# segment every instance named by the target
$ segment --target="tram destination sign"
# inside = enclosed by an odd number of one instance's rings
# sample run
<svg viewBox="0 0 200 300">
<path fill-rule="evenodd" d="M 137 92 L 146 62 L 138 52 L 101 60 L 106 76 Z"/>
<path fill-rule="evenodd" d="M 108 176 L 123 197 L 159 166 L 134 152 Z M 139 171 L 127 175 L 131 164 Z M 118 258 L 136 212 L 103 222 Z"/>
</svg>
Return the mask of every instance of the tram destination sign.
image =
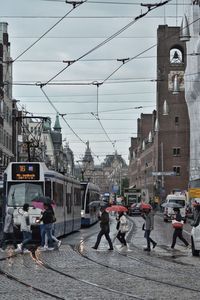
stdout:
<svg viewBox="0 0 200 300">
<path fill-rule="evenodd" d="M 176 172 L 170 171 L 166 172 L 152 172 L 152 176 L 176 176 Z"/>
<path fill-rule="evenodd" d="M 23 163 L 13 163 L 12 166 L 12 180 L 25 180 L 23 181 L 30 180 L 39 180 L 40 178 L 40 168 L 39 164 Z"/>
</svg>

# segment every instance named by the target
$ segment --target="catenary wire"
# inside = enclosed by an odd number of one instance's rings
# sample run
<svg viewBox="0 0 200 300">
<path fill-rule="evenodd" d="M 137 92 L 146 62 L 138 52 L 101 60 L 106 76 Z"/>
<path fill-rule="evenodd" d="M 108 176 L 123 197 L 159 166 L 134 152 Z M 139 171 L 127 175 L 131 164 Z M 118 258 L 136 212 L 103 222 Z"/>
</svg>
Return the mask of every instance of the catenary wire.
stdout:
<svg viewBox="0 0 200 300">
<path fill-rule="evenodd" d="M 22 56 L 29 50 L 37 43 L 47 34 L 54 28 L 64 19 L 75 9 L 82 4 L 82 2 L 78 3 L 77 1 L 77 5 L 72 7 L 72 9 L 70 10 L 61 18 L 52 26 L 45 32 L 33 43 L 20 54 L 11 62 L 14 62 L 20 58 Z M 86 3 L 87 0 L 85 0 Z"/>
<path fill-rule="evenodd" d="M 173 0 L 167 0 L 162 3 L 160 3 L 149 9 L 144 13 L 142 13 L 138 16 L 134 18 L 134 20 L 130 22 L 119 30 L 106 39 L 102 42 L 97 45 L 85 53 L 75 60 L 71 61 L 69 61 L 68 65 L 65 67 L 52 77 L 46 82 L 42 84 L 43 86 L 48 84 L 56 78 L 68 68 L 76 62 L 77 62 L 93 52 L 107 43 L 126 30 L 133 25 L 140 19 L 147 15 L 150 12 L 155 9 L 172 1 Z"/>
</svg>

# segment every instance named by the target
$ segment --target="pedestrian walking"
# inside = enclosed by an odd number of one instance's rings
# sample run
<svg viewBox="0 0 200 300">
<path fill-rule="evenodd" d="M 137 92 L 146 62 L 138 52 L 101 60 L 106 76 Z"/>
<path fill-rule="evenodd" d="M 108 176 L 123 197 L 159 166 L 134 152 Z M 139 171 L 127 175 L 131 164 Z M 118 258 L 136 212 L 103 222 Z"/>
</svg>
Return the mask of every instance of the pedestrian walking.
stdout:
<svg viewBox="0 0 200 300">
<path fill-rule="evenodd" d="M 23 209 L 21 219 L 21 225 L 20 230 L 22 233 L 23 239 L 21 244 L 18 244 L 18 248 L 20 252 L 24 253 L 28 253 L 30 252 L 26 247 L 29 242 L 32 241 L 32 235 L 29 216 L 28 210 L 29 212 L 29 205 L 30 204 L 26 203 L 23 205 Z"/>
<path fill-rule="evenodd" d="M 174 249 L 176 242 L 177 237 L 179 237 L 179 238 L 185 245 L 187 248 L 189 245 L 189 244 L 185 239 L 183 236 L 183 224 L 184 222 L 182 217 L 180 213 L 180 209 L 178 208 L 174 208 L 175 216 L 173 221 L 172 219 L 172 225 L 174 228 L 174 230 L 172 242 L 171 249 Z"/>
<path fill-rule="evenodd" d="M 101 207 L 101 212 L 102 212 L 100 217 L 100 227 L 101 229 L 97 237 L 97 239 L 95 245 L 91 248 L 96 249 L 97 249 L 100 243 L 102 236 L 105 235 L 105 237 L 107 240 L 109 244 L 109 249 L 107 250 L 113 250 L 113 245 L 109 235 L 110 230 L 109 221 L 109 216 L 108 212 L 105 211 L 106 207 Z"/>
<path fill-rule="evenodd" d="M 151 232 L 154 228 L 154 215 L 153 213 L 150 205 L 149 205 L 145 208 L 144 207 L 143 212 L 141 216 L 142 216 L 145 221 L 144 228 L 145 232 L 144 237 L 146 238 L 147 242 L 147 247 L 143 250 L 146 251 L 150 252 L 151 250 L 151 242 L 153 246 L 153 248 L 155 248 L 157 244 L 150 236 Z"/>
<path fill-rule="evenodd" d="M 49 209 L 52 211 L 53 217 L 52 223 L 51 236 L 52 240 L 56 243 L 57 248 L 59 248 L 61 245 L 61 241 L 57 239 L 55 235 L 54 236 L 55 226 L 56 219 L 55 214 L 53 208 L 51 204 L 47 204 Z M 48 238 L 46 233 L 45 236 L 45 244 L 44 246 L 47 250 L 48 248 Z"/>
<path fill-rule="evenodd" d="M 118 232 L 116 238 L 121 242 L 122 246 L 123 247 L 127 247 L 127 243 L 125 237 L 125 236 L 128 231 L 128 222 L 126 217 L 123 212 L 120 212 L 118 217 L 117 218 L 117 226 Z"/>
<path fill-rule="evenodd" d="M 193 211 L 193 222 L 191 224 L 192 226 L 197 227 L 199 225 L 200 221 L 200 203 L 196 201 L 195 201 L 193 205 L 194 206 Z"/>
<path fill-rule="evenodd" d="M 17 249 L 17 243 L 14 234 L 14 226 L 15 228 L 14 222 L 14 218 L 13 214 L 14 212 L 14 208 L 10 207 L 7 210 L 7 211 L 4 222 L 3 235 L 0 245 L 1 252 L 2 251 L 4 251 L 6 246 L 8 242 L 12 242 L 13 246 L 14 244 L 15 249 Z"/>
<path fill-rule="evenodd" d="M 52 230 L 53 216 L 52 210 L 50 209 L 48 204 L 44 203 L 44 211 L 41 218 L 39 222 L 43 222 L 42 230 L 41 235 L 42 235 L 41 240 L 41 247 L 39 247 L 39 250 L 54 250 L 53 243 L 52 235 L 51 234 Z M 45 245 L 45 235 L 47 235 L 48 243 L 48 248 L 44 247 Z"/>
</svg>

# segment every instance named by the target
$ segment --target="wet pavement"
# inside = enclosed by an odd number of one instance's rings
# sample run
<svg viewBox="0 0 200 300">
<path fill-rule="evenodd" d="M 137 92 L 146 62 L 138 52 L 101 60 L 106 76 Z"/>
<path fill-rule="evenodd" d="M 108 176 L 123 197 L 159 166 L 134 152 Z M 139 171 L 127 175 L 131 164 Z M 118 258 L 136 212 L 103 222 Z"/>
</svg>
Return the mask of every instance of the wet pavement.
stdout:
<svg viewBox="0 0 200 300">
<path fill-rule="evenodd" d="M 190 249 L 187 249 L 179 243 L 173 252 L 170 248 L 172 234 L 171 225 L 163 223 L 162 216 L 155 216 L 155 229 L 152 233 L 152 238 L 156 240 L 158 244 L 150 253 L 143 252 L 143 247 L 147 246 L 142 229 L 143 219 L 140 217 L 130 217 L 131 229 L 127 236 L 128 248 L 121 248 L 119 242 L 115 239 L 116 233 L 116 221 L 112 216 L 111 231 L 111 236 L 114 241 L 114 251 L 109 251 L 107 242 L 103 237 L 98 250 L 90 248 L 94 245 L 99 229 L 99 223 L 87 229 L 83 229 L 62 239 L 62 244 L 59 250 L 41 252 L 36 250 L 35 255 L 25 254 L 23 255 L 19 254 L 14 257 L 4 260 L 1 259 L 9 253 L 0 253 L 0 269 L 1 273 L 0 288 L 0 299 L 30 299 L 28 300 L 43 299 L 125 299 L 199 299 L 200 295 L 199 279 L 200 273 L 200 257 L 192 257 Z M 191 229 L 186 227 L 186 231 Z"/>
</svg>

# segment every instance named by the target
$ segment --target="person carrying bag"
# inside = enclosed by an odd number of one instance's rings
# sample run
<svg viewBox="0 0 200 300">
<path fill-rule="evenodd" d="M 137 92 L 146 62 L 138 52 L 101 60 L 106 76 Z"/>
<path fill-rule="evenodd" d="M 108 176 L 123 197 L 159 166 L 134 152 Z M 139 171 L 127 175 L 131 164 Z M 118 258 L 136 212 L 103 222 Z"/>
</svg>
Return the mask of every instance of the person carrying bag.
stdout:
<svg viewBox="0 0 200 300">
<path fill-rule="evenodd" d="M 125 237 L 125 236 L 129 229 L 128 222 L 126 217 L 122 211 L 119 215 L 118 220 L 117 218 L 118 222 L 117 225 L 118 232 L 116 238 L 121 242 L 122 246 L 123 247 L 127 247 L 127 243 Z"/>
</svg>

